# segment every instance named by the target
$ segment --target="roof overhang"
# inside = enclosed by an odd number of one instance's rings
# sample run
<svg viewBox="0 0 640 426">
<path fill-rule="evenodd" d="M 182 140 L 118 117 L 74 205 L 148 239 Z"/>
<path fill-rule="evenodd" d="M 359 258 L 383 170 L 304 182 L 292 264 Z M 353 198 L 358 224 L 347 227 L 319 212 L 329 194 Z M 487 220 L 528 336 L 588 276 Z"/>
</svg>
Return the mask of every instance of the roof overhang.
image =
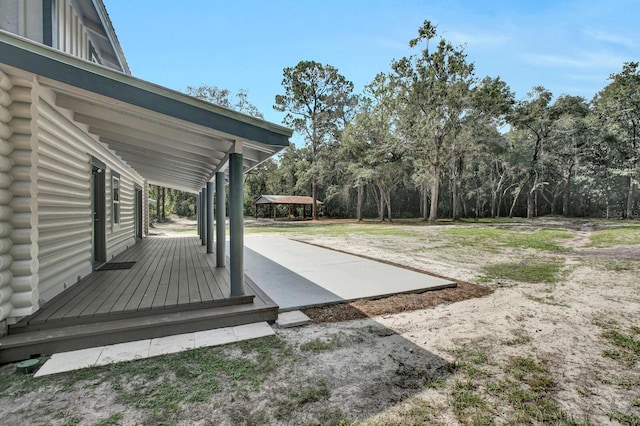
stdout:
<svg viewBox="0 0 640 426">
<path fill-rule="evenodd" d="M 72 112 L 75 121 L 86 126 L 89 132 L 126 162 L 150 183 L 193 192 L 199 191 L 216 173 L 227 169 L 229 155 L 234 152 L 243 154 L 245 172 L 256 166 L 287 146 L 292 133 L 290 129 L 196 99 L 192 97 L 68 55 L 0 30 L 0 69 L 27 79 L 36 79 L 41 86 L 51 89 L 56 94 L 56 105 Z"/>
</svg>

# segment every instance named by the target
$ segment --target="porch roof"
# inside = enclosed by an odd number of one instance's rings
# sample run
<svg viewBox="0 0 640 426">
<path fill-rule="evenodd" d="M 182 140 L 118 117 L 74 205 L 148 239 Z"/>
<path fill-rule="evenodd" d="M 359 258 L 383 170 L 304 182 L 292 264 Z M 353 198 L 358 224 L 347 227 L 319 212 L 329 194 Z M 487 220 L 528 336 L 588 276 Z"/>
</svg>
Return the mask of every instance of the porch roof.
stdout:
<svg viewBox="0 0 640 426">
<path fill-rule="evenodd" d="M 72 56 L 0 30 L 0 70 L 28 80 L 34 80 L 56 93 L 56 106 L 71 111 L 75 121 L 85 125 L 89 133 L 95 135 L 101 143 L 105 144 L 150 183 L 196 193 L 218 172 L 227 170 L 229 153 L 242 152 L 244 161 L 242 169 L 246 172 L 287 146 L 293 130 L 221 107 L 184 94 Z"/>
</svg>

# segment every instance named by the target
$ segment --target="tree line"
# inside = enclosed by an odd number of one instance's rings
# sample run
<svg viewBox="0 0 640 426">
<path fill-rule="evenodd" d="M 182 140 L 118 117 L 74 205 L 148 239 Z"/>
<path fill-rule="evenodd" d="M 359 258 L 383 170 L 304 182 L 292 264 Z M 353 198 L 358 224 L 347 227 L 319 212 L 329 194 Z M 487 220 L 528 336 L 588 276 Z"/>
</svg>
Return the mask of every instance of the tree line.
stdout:
<svg viewBox="0 0 640 426">
<path fill-rule="evenodd" d="M 351 82 L 333 66 L 305 60 L 283 70 L 283 92 L 275 97 L 274 108 L 285 113 L 284 124 L 294 129 L 304 139 L 304 147 L 289 146 L 279 157 L 265 161 L 245 177 L 245 201 L 247 214 L 252 214 L 252 201 L 262 194 L 307 195 L 323 201 L 320 211 L 314 201 L 313 218 L 320 213 L 334 217 L 376 217 L 382 221 L 400 217 L 420 217 L 432 223 L 439 218 L 534 217 L 549 214 L 583 217 L 630 218 L 639 217 L 638 182 L 640 143 L 640 70 L 638 62 L 623 63 L 621 71 L 610 76 L 608 84 L 590 100 L 564 93 L 556 97 L 543 86 L 534 86 L 524 99 L 516 99 L 508 84 L 498 77 L 478 77 L 462 46 L 456 46 L 437 34 L 437 28 L 426 20 L 409 44 L 414 54 L 392 61 L 390 70 L 380 73 L 357 95 Z M 259 116 L 258 110 L 247 99 L 246 91 L 240 91 L 233 100 L 229 91 L 206 87 L 189 89 L 188 93 Z"/>
</svg>

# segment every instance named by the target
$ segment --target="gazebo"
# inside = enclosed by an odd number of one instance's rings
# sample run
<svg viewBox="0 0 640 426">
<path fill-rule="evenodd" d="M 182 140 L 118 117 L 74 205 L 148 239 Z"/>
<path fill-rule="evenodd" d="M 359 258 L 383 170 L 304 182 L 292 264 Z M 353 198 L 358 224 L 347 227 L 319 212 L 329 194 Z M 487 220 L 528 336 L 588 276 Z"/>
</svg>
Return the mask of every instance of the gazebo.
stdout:
<svg viewBox="0 0 640 426">
<path fill-rule="evenodd" d="M 313 198 L 308 196 L 296 196 L 274 195 L 262 195 L 253 202 L 256 220 L 258 215 L 258 205 L 272 205 L 273 219 L 276 220 L 277 216 L 277 205 L 288 205 L 289 211 L 289 216 L 291 216 L 293 208 L 298 206 L 302 206 L 303 212 L 303 220 L 306 216 L 306 206 L 311 206 L 313 203 Z M 323 203 L 319 200 L 315 200 L 319 206 Z"/>
</svg>

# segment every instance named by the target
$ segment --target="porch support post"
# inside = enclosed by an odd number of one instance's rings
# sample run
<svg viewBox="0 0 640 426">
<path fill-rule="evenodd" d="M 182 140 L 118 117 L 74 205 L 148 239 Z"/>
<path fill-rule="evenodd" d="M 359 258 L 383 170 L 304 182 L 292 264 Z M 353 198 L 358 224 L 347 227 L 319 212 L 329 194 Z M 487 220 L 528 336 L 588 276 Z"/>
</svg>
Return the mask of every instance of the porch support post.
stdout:
<svg viewBox="0 0 640 426">
<path fill-rule="evenodd" d="M 229 154 L 229 210 L 230 232 L 230 276 L 231 296 L 240 296 L 245 294 L 244 289 L 244 282 L 243 253 L 244 249 L 243 238 L 243 154 L 237 152 Z"/>
<path fill-rule="evenodd" d="M 201 210 L 200 193 L 196 194 L 196 208 L 197 228 L 197 235 L 200 236 L 201 234 Z"/>
<path fill-rule="evenodd" d="M 206 206 L 206 188 L 202 188 L 200 197 L 202 209 L 201 210 L 201 238 L 202 245 L 206 245 L 207 240 L 206 239 L 207 232 L 206 211 L 207 211 Z"/>
<path fill-rule="evenodd" d="M 206 199 L 207 205 L 206 213 L 207 239 L 207 253 L 214 253 L 213 225 L 213 216 L 214 218 L 213 209 L 213 196 L 214 184 L 210 180 L 207 184 L 206 189 L 207 195 Z"/>
<path fill-rule="evenodd" d="M 226 267 L 226 241 L 225 232 L 226 210 L 225 181 L 225 172 L 216 172 L 215 179 L 215 184 L 216 188 L 215 199 L 216 211 L 215 209 L 216 223 L 216 267 Z"/>
</svg>

